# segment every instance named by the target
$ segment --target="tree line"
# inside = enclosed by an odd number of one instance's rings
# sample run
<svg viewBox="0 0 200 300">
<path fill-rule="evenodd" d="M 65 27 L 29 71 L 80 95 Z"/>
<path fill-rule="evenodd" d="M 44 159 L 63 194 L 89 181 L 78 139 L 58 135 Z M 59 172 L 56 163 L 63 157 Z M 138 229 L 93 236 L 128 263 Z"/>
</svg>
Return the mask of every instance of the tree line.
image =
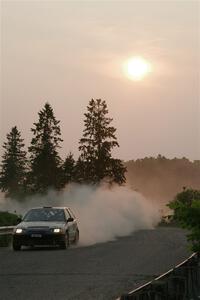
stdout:
<svg viewBox="0 0 200 300">
<path fill-rule="evenodd" d="M 127 176 L 126 174 L 127 184 L 134 189 L 142 193 L 145 197 L 153 199 L 160 203 L 161 202 L 164 204 L 170 201 L 179 192 L 185 187 L 189 187 L 195 189 L 200 189 L 200 160 L 191 161 L 186 158 L 176 158 L 170 159 L 163 156 L 159 154 L 157 157 L 146 157 L 141 159 L 133 160 L 126 162 L 125 165 L 127 168 Z"/>
<path fill-rule="evenodd" d="M 59 154 L 59 149 L 63 141 L 61 137 L 60 121 L 56 119 L 53 109 L 49 103 L 45 103 L 44 107 L 38 112 L 38 119 L 31 128 L 32 136 L 31 142 L 27 152 L 25 149 L 24 139 L 21 137 L 21 133 L 15 125 L 6 136 L 6 140 L 3 145 L 4 151 L 2 158 L 0 173 L 0 189 L 8 197 L 22 198 L 28 195 L 37 193 L 44 194 L 51 188 L 57 190 L 61 190 L 68 184 L 72 182 L 83 184 L 99 185 L 103 180 L 111 185 L 115 183 L 120 185 L 126 182 L 125 176 L 126 168 L 121 160 L 112 157 L 112 149 L 119 146 L 115 133 L 117 129 L 110 125 L 113 119 L 108 116 L 108 110 L 106 102 L 100 99 L 90 99 L 85 115 L 83 135 L 79 142 L 79 150 L 80 154 L 77 160 L 75 160 L 73 154 L 69 153 L 63 161 Z"/>
</svg>

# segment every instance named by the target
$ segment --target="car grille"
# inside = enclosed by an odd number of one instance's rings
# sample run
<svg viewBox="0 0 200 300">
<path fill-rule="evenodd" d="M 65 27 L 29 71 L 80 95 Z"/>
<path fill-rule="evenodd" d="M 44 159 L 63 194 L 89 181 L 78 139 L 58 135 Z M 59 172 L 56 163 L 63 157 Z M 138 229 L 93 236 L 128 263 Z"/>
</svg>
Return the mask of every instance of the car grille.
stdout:
<svg viewBox="0 0 200 300">
<path fill-rule="evenodd" d="M 42 234 L 49 233 L 51 231 L 49 227 L 47 226 L 29 226 L 31 227 L 27 227 L 26 232 L 27 233 L 34 234 L 32 233 L 36 234 L 39 233 L 37 234 L 42 233 L 40 234 L 44 233 Z"/>
</svg>

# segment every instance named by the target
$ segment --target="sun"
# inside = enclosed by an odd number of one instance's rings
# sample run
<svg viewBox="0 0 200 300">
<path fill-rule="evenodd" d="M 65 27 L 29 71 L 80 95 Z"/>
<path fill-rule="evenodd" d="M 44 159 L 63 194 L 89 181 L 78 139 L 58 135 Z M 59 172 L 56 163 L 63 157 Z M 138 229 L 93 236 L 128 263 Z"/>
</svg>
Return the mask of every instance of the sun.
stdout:
<svg viewBox="0 0 200 300">
<path fill-rule="evenodd" d="M 143 58 L 141 57 L 132 57 L 125 62 L 124 66 L 124 70 L 126 75 L 129 79 L 136 80 L 141 80 L 151 71 L 151 67 L 150 63 Z"/>
</svg>

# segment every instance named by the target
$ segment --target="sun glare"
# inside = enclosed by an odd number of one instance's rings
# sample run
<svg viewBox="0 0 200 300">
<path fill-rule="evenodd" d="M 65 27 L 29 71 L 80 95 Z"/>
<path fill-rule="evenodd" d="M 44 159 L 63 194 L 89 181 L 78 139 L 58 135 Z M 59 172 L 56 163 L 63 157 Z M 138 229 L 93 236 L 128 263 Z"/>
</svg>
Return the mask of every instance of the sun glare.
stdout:
<svg viewBox="0 0 200 300">
<path fill-rule="evenodd" d="M 129 79 L 136 80 L 142 80 L 151 70 L 151 64 L 141 57 L 134 57 L 127 60 L 127 61 L 124 65 L 124 70 L 126 75 Z"/>
</svg>

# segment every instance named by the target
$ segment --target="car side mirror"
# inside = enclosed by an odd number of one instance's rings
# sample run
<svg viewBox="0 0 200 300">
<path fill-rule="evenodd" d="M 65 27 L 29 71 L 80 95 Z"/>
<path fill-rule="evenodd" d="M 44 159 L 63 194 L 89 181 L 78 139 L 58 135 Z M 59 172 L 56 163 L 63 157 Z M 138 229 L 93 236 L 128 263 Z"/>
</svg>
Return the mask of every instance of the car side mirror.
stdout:
<svg viewBox="0 0 200 300">
<path fill-rule="evenodd" d="M 74 220 L 74 218 L 70 217 L 67 219 L 67 222 L 73 222 Z"/>
</svg>

